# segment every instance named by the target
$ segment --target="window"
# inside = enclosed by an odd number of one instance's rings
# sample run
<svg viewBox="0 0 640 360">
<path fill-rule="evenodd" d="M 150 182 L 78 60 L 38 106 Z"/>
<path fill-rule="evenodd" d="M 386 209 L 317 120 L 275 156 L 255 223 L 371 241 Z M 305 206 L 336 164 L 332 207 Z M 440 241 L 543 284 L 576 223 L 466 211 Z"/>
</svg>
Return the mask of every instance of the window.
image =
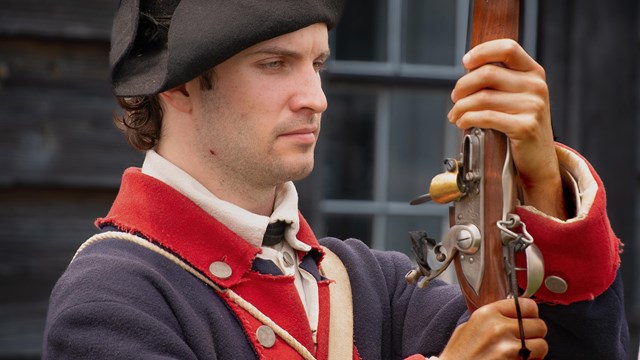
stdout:
<svg viewBox="0 0 640 360">
<path fill-rule="evenodd" d="M 324 84 L 330 106 L 323 117 L 322 133 L 318 146 L 318 158 L 314 174 L 322 194 L 316 214 L 312 216 L 317 235 L 360 239 L 373 248 L 410 252 L 409 230 L 426 230 L 433 238 L 440 239 L 448 227 L 448 206 L 433 204 L 410 206 L 410 200 L 426 192 L 431 178 L 442 171 L 444 157 L 455 157 L 458 150 L 458 131 L 446 123 L 446 115 L 451 107 L 450 92 L 463 70 L 459 63 L 467 46 L 469 0 L 350 0 L 346 6 L 342 21 L 331 35 L 333 57 L 325 76 Z M 536 3 L 527 2 L 525 23 L 534 26 Z M 525 38 L 525 48 L 531 48 L 536 38 Z M 524 34 L 535 34 L 535 29 L 526 28 Z"/>
</svg>

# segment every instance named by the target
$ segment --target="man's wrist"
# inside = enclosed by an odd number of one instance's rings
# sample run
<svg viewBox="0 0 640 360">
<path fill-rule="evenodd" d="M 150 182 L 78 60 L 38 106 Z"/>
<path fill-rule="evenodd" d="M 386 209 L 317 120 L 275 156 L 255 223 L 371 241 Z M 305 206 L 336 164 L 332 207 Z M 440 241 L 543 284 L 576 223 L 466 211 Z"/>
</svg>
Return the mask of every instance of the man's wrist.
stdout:
<svg viewBox="0 0 640 360">
<path fill-rule="evenodd" d="M 532 206 L 547 215 L 563 220 L 567 220 L 568 217 L 565 202 L 565 197 L 563 184 L 559 172 L 558 175 L 544 183 L 545 184 L 538 183 L 532 186 L 523 186 L 523 195 L 524 205 Z"/>
</svg>

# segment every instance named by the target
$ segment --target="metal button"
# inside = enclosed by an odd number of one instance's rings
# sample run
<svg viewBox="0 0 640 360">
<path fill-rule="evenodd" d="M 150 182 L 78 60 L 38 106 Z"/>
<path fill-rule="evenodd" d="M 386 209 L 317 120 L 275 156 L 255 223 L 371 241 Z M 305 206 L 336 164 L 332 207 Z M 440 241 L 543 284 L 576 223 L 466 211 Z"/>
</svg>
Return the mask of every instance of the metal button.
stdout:
<svg viewBox="0 0 640 360">
<path fill-rule="evenodd" d="M 209 272 L 210 270 L 211 274 L 218 278 L 223 279 L 228 279 L 232 274 L 232 270 L 230 266 L 224 262 L 222 261 L 218 261 L 211 263 L 209 267 Z"/>
<path fill-rule="evenodd" d="M 568 288 L 568 284 L 565 280 L 558 276 L 548 276 L 545 280 L 544 282 L 547 289 L 552 292 L 558 294 L 562 294 L 566 292 Z"/>
<path fill-rule="evenodd" d="M 284 262 L 286 266 L 290 267 L 294 265 L 294 260 L 292 256 L 289 252 L 284 252 L 283 257 Z"/>
<path fill-rule="evenodd" d="M 274 332 L 270 327 L 266 325 L 262 325 L 257 329 L 256 334 L 258 341 L 263 347 L 268 348 L 272 347 L 275 343 L 276 339 L 276 336 Z"/>
</svg>

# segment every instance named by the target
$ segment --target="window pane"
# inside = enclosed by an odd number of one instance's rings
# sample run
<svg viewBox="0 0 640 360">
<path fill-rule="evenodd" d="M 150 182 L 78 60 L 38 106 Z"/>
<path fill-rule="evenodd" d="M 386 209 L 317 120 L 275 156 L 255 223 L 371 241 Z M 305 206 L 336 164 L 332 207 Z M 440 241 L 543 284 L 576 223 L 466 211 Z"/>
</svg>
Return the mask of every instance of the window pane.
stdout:
<svg viewBox="0 0 640 360">
<path fill-rule="evenodd" d="M 335 94 L 328 97 L 329 105 L 327 112 L 323 115 L 322 132 L 319 143 L 320 162 L 322 167 L 322 173 L 325 198 L 332 199 L 368 200 L 372 198 L 373 178 L 373 167 L 375 120 L 376 98 L 374 94 L 359 94 L 351 89 L 348 94 Z"/>
<path fill-rule="evenodd" d="M 386 52 L 387 44 L 387 0 L 350 0 L 346 2 L 342 18 L 337 27 L 335 33 L 335 44 L 332 50 L 336 59 L 341 60 L 376 61 L 381 62 L 388 61 Z"/>
<path fill-rule="evenodd" d="M 326 229 L 326 236 L 335 237 L 341 239 L 355 238 L 363 241 L 369 246 L 371 246 L 372 232 L 372 216 L 345 214 L 328 214 L 324 218 Z"/>
<path fill-rule="evenodd" d="M 406 19 L 403 30 L 403 62 L 414 64 L 454 65 L 459 61 L 455 59 L 456 11 L 456 1 L 452 0 L 405 0 Z"/>
<path fill-rule="evenodd" d="M 409 236 L 409 231 L 417 231 L 421 230 L 427 232 L 428 236 L 439 242 L 441 239 L 441 232 L 442 218 L 435 216 L 389 216 L 387 222 L 387 232 L 385 240 L 387 250 L 395 250 L 405 253 L 413 259 L 414 256 L 411 249 L 411 242 Z"/>
<path fill-rule="evenodd" d="M 388 200 L 406 202 L 427 191 L 432 177 L 443 171 L 443 166 L 445 143 L 445 126 L 449 126 L 446 117 L 450 102 L 448 91 L 434 91 L 412 92 L 395 92 L 392 97 L 392 117 L 390 129 L 389 170 L 389 177 Z"/>
</svg>

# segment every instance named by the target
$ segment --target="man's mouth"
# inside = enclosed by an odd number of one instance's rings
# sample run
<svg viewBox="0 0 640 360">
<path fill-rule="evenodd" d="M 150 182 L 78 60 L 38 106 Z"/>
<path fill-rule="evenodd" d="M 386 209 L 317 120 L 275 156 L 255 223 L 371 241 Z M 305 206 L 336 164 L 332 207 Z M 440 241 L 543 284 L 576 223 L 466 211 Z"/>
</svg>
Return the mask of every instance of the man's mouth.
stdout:
<svg viewBox="0 0 640 360">
<path fill-rule="evenodd" d="M 303 127 L 305 128 L 300 128 L 288 131 L 280 135 L 279 137 L 301 143 L 306 143 L 310 144 L 315 142 L 316 138 L 317 128 L 315 127 Z"/>
</svg>

